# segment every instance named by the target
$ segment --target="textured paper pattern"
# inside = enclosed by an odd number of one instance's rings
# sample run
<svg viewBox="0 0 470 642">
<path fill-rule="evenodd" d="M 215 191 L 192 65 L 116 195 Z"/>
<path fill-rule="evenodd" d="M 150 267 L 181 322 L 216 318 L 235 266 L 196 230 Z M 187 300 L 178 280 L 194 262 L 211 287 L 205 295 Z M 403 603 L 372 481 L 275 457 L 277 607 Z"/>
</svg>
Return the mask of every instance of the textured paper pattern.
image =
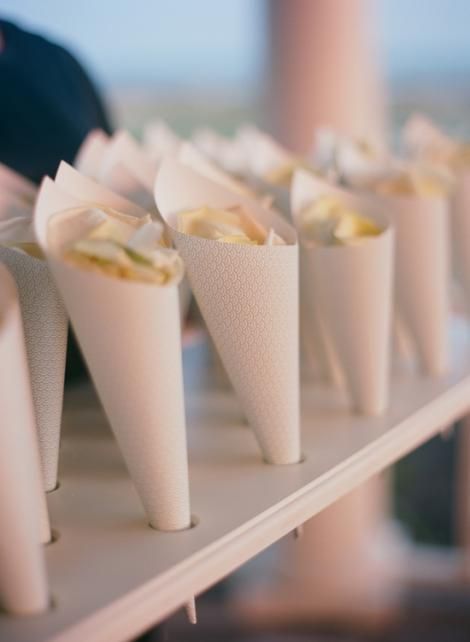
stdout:
<svg viewBox="0 0 470 642">
<path fill-rule="evenodd" d="M 167 160 L 162 164 L 156 183 L 156 199 L 158 208 L 171 228 L 174 241 L 186 265 L 191 286 L 211 335 L 246 415 L 255 433 L 265 458 L 269 463 L 284 464 L 298 462 L 300 457 L 299 410 L 298 266 L 298 249 L 294 230 L 275 214 L 264 209 L 254 202 L 245 200 L 204 178 L 175 161 Z M 270 225 L 293 246 L 245 246 L 216 242 L 179 233 L 173 228 L 173 214 L 205 204 L 215 207 L 229 206 L 235 203 L 244 204 L 263 225 Z"/>
<path fill-rule="evenodd" d="M 0 261 L 8 267 L 15 279 L 19 294 L 34 405 L 41 457 L 45 491 L 53 490 L 57 484 L 57 476 L 63 397 L 67 334 L 67 317 L 56 287 L 51 276 L 46 262 L 12 249 L 0 246 Z"/>
<path fill-rule="evenodd" d="M 393 290 L 393 234 L 384 217 L 375 215 L 370 205 L 365 203 L 361 206 L 360 199 L 333 187 L 328 183 L 300 170 L 295 174 L 292 192 L 292 206 L 293 218 L 299 225 L 299 215 L 306 206 L 321 195 L 336 192 L 344 202 L 375 218 L 386 230 L 379 236 L 372 237 L 357 245 L 351 246 L 324 246 L 304 247 L 316 312 L 313 329 L 318 331 L 318 319 L 321 337 L 334 378 L 343 379 L 355 409 L 362 413 L 376 415 L 384 412 L 388 404 L 390 368 L 390 342 Z M 341 375 L 335 375 L 339 363 Z"/>
<path fill-rule="evenodd" d="M 24 343 L 20 310 L 14 281 L 5 267 L 0 265 L 0 406 L 1 410 L 0 433 L 0 521 L 2 526 L 0 530 L 0 605 L 8 612 L 20 615 L 32 614 L 45 610 L 48 606 L 49 599 L 43 552 L 40 541 L 44 541 L 44 526 L 48 528 L 46 504 L 42 483 L 37 441 L 35 433 L 34 413 Z"/>
<path fill-rule="evenodd" d="M 396 301 L 401 321 L 405 330 L 411 337 L 420 368 L 427 374 L 438 376 L 446 372 L 449 366 L 450 273 L 449 258 L 449 210 L 447 200 L 442 198 L 429 198 L 371 197 L 371 202 L 378 210 L 386 213 L 395 227 L 396 241 L 395 279 L 396 287 Z M 466 231 L 470 232 L 470 225 Z"/>
<path fill-rule="evenodd" d="M 178 286 L 162 287 L 116 279 L 75 268 L 55 258 L 47 246 L 47 229 L 49 217 L 58 212 L 59 201 L 54 199 L 54 186 L 50 180 L 41 188 L 36 207 L 36 232 L 60 291 L 94 383 L 150 522 L 156 528 L 163 530 L 177 530 L 190 527 L 189 491 L 178 294 Z"/>
</svg>

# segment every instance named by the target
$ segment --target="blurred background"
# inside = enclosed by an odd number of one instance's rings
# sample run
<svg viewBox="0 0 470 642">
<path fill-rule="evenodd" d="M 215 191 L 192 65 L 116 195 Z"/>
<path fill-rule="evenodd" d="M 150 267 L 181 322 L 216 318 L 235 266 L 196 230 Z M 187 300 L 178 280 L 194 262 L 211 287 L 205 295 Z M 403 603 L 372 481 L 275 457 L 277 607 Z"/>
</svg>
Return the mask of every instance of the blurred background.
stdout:
<svg viewBox="0 0 470 642">
<path fill-rule="evenodd" d="M 302 152 L 310 148 L 312 125 L 343 125 L 363 135 L 369 107 L 378 116 L 376 126 L 393 144 L 398 129 L 413 111 L 424 111 L 450 132 L 470 137 L 470 39 L 468 35 L 470 4 L 467 0 L 314 0 L 113 0 L 70 2 L 59 0 L 0 0 L 0 16 L 63 45 L 84 65 L 102 94 L 115 127 L 125 127 L 138 136 L 146 121 L 160 116 L 180 134 L 189 135 L 194 128 L 207 125 L 231 134 L 241 122 L 252 121 L 277 135 L 285 144 Z M 453 552 L 458 544 L 456 508 L 458 470 L 467 465 L 458 459 L 458 431 L 433 440 L 395 466 L 392 476 L 391 515 L 409 540 Z M 470 640 L 469 595 L 446 591 L 433 597 L 421 592 L 411 623 L 380 640 Z M 171 623 L 169 639 L 180 640 L 249 640 L 357 640 L 365 638 L 323 632 L 280 636 L 239 632 L 239 623 L 225 618 L 219 609 L 238 580 L 237 574 L 227 584 L 219 587 L 207 597 L 217 604 L 216 614 L 204 619 L 197 629 L 189 631 L 182 619 Z M 241 575 L 256 576 L 276 559 L 276 549 L 245 568 Z M 325 122 L 337 103 L 341 103 L 342 113 L 333 123 Z M 351 79 L 356 91 L 341 93 Z M 373 77 L 373 92 L 364 83 Z M 321 76 L 323 84 L 309 81 Z M 356 109 L 364 119 L 351 116 Z M 319 5 L 325 13 L 320 20 Z"/>
<path fill-rule="evenodd" d="M 194 126 L 210 123 L 229 133 L 240 121 L 248 119 L 264 124 L 269 121 L 266 103 L 270 42 L 270 1 L 265 0 L 136 0 L 130 4 L 128 0 L 85 0 L 75 3 L 58 0 L 0 0 L 2 16 L 65 45 L 84 64 L 103 92 L 114 117 L 114 125 L 123 125 L 137 132 L 146 118 L 158 114 L 183 133 L 189 133 Z M 432 116 L 445 121 L 451 129 L 465 128 L 465 111 L 468 105 L 470 86 L 470 41 L 468 37 L 469 3 L 464 0 L 376 0 L 367 4 L 366 19 L 371 23 L 377 60 L 381 66 L 389 97 L 392 118 L 399 121 L 411 110 L 424 107 Z"/>
</svg>

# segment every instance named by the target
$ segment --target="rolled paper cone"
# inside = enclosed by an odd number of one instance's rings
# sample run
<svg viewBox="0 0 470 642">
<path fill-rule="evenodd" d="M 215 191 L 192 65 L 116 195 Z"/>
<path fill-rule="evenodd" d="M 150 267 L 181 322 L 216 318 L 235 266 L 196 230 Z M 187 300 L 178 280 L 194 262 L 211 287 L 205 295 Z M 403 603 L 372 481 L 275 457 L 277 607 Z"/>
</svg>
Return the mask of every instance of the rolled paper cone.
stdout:
<svg viewBox="0 0 470 642">
<path fill-rule="evenodd" d="M 94 129 L 87 135 L 79 149 L 74 162 L 74 166 L 80 173 L 92 178 L 96 178 L 100 171 L 104 154 L 110 138 L 102 129 Z"/>
<path fill-rule="evenodd" d="M 156 208 L 153 196 L 152 191 L 147 189 L 134 173 L 133 173 L 121 162 L 103 169 L 98 175 L 99 182 L 110 189 L 136 204 L 146 211 L 156 213 Z"/>
<path fill-rule="evenodd" d="M 349 246 L 317 246 L 306 247 L 310 269 L 311 285 L 322 326 L 340 363 L 345 385 L 350 395 L 355 409 L 361 413 L 373 415 L 381 414 L 387 408 L 389 392 L 391 325 L 393 290 L 393 232 L 385 218 L 374 214 L 369 207 L 366 213 L 363 206 L 359 211 L 372 217 L 385 229 L 379 236 L 367 238 L 363 243 Z M 320 195 L 339 191 L 327 183 L 300 170 L 295 174 L 292 191 L 292 211 L 294 220 L 300 226 L 300 215 L 303 209 Z M 343 192 L 342 198 L 346 205 L 357 206 L 358 199 Z"/>
<path fill-rule="evenodd" d="M 201 175 L 233 192 L 244 196 L 248 198 L 257 198 L 257 194 L 246 185 L 240 181 L 235 179 L 212 163 L 191 143 L 186 142 L 181 144 L 176 155 L 178 161 Z"/>
<path fill-rule="evenodd" d="M 2 190 L 0 185 L 0 223 L 9 220 L 16 218 L 27 218 L 32 216 L 32 203 L 30 205 L 23 199 L 15 193 Z"/>
<path fill-rule="evenodd" d="M 463 171 L 457 175 L 457 180 L 451 213 L 451 226 L 452 244 L 455 274 L 458 281 L 464 290 L 467 310 L 470 314 L 470 171 Z"/>
<path fill-rule="evenodd" d="M 161 164 L 154 192 L 158 208 L 169 227 L 176 246 L 185 262 L 190 283 L 202 314 L 246 416 L 254 431 L 265 459 L 274 464 L 298 463 L 300 456 L 299 403 L 298 270 L 298 247 L 294 229 L 273 212 L 263 209 L 257 202 L 240 197 L 199 175 L 175 160 L 167 159 Z M 176 230 L 174 216 L 179 212 L 204 205 L 215 207 L 225 207 L 240 204 L 268 229 L 272 227 L 288 244 L 281 246 L 272 245 L 252 246 L 222 243 L 180 233 Z"/>
<path fill-rule="evenodd" d="M 450 278 L 449 269 L 449 206 L 446 198 L 401 197 L 397 196 L 371 196 L 371 202 L 378 210 L 387 213 L 395 229 L 396 245 L 395 275 L 396 301 L 404 328 L 411 336 L 422 370 L 429 375 L 441 375 L 447 371 L 449 364 Z"/>
<path fill-rule="evenodd" d="M 28 202 L 32 205 L 35 199 L 37 191 L 36 185 L 31 181 L 2 163 L 0 163 L 0 192 L 7 192 L 15 195 L 20 198 L 23 202 Z"/>
<path fill-rule="evenodd" d="M 63 196 L 59 199 L 62 204 L 57 211 L 82 203 L 103 205 L 114 208 L 123 213 L 138 217 L 145 217 L 149 212 L 141 207 L 138 203 L 134 202 L 92 179 L 84 176 L 63 161 L 60 165 L 54 182 Z M 186 317 L 190 304 L 191 294 L 186 277 L 179 284 L 180 298 L 180 314 L 182 323 Z M 54 190 L 49 183 L 45 189 L 49 192 L 48 198 L 57 198 L 58 190 Z M 121 168 L 131 180 L 136 181 L 131 172 L 121 165 L 116 165 L 117 171 Z M 75 199 L 72 203 L 65 198 L 66 193 Z M 152 197 L 152 207 L 150 212 L 155 212 L 155 204 Z M 147 188 L 142 188 L 147 192 Z"/>
<path fill-rule="evenodd" d="M 267 134 L 253 127 L 249 126 L 241 129 L 240 137 L 242 144 L 246 147 L 249 166 L 249 179 L 254 189 L 260 193 L 267 193 L 273 196 L 275 206 L 281 211 L 284 216 L 289 216 L 290 200 L 290 187 L 283 185 L 277 185 L 267 181 L 265 177 L 270 173 L 294 161 L 294 156 L 280 145 L 276 140 Z"/>
<path fill-rule="evenodd" d="M 7 266 L 15 279 L 19 295 L 30 375 L 42 467 L 42 474 L 45 491 L 52 491 L 57 485 L 58 465 L 62 412 L 67 335 L 67 317 L 57 289 L 45 261 L 9 247 L 0 246 L 0 262 Z"/>
<path fill-rule="evenodd" d="M 154 161 L 159 163 L 164 156 L 176 154 L 183 141 L 163 120 L 155 120 L 146 124 L 143 129 L 143 138 L 142 143 L 144 149 Z"/>
<path fill-rule="evenodd" d="M 121 163 L 125 165 L 141 182 L 148 190 L 152 191 L 157 171 L 157 166 L 156 164 L 133 137 L 127 131 L 121 130 L 113 135 L 102 159 L 102 171 L 107 171 L 116 164 Z"/>
<path fill-rule="evenodd" d="M 189 491 L 178 296 L 178 286 L 164 287 L 112 278 L 77 268 L 61 261 L 48 247 L 47 230 L 50 217 L 60 211 L 56 209 L 58 201 L 54 199 L 54 183 L 45 181 L 39 192 L 35 215 L 36 234 L 61 294 L 92 378 L 132 478 L 152 526 L 161 530 L 178 530 L 190 527 Z"/>
<path fill-rule="evenodd" d="M 146 216 L 147 212 L 138 205 L 118 194 L 94 180 L 85 176 L 63 161 L 61 161 L 54 181 L 61 191 L 68 194 L 79 202 L 96 205 L 104 205 L 115 209 L 126 214 L 138 217 Z"/>
<path fill-rule="evenodd" d="M 45 506 L 45 496 L 42 488 L 39 458 L 35 435 L 34 414 L 23 338 L 21 316 L 14 282 L 5 267 L 0 266 L 0 393 L 1 420 L 0 429 L 0 606 L 9 613 L 23 615 L 38 613 L 47 609 L 49 601 L 44 555 L 40 541 L 42 536 L 40 524 Z"/>
<path fill-rule="evenodd" d="M 341 367 L 335 354 L 326 330 L 319 317 L 319 312 L 312 287 L 308 251 L 301 245 L 299 249 L 300 257 L 300 319 L 301 341 L 304 347 L 307 362 L 311 369 L 312 373 L 320 379 L 330 383 L 337 387 L 343 387 L 343 376 L 341 372 Z"/>
</svg>

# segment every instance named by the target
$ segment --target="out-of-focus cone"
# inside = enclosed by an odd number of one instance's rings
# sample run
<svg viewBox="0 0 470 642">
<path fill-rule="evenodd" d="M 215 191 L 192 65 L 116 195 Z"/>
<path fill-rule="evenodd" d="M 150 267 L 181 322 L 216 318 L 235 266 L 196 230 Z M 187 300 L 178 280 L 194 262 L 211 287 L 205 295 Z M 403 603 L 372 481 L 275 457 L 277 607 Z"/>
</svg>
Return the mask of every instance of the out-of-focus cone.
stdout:
<svg viewBox="0 0 470 642">
<path fill-rule="evenodd" d="M 19 615 L 38 613 L 48 608 L 49 598 L 43 551 L 40 542 L 44 537 L 44 516 L 47 512 L 42 484 L 39 456 L 35 432 L 34 415 L 22 329 L 20 309 L 14 282 L 7 269 L 0 265 L 0 405 L 1 409 L 0 440 L 0 604 L 8 612 Z"/>
<path fill-rule="evenodd" d="M 110 138 L 103 130 L 95 129 L 90 132 L 85 139 L 79 149 L 74 161 L 75 168 L 81 173 L 92 178 L 96 178 L 100 170 L 107 145 L 109 144 Z"/>
<path fill-rule="evenodd" d="M 396 294 L 396 301 L 402 322 L 411 335 L 421 368 L 425 372 L 432 375 L 442 375 L 449 367 L 449 320 L 450 316 L 449 271 L 449 217 L 448 204 L 445 198 L 402 197 L 396 196 L 378 196 L 370 198 L 377 210 L 387 214 L 395 228 L 396 246 L 395 276 Z M 470 224 L 467 231 L 470 233 Z"/>
<path fill-rule="evenodd" d="M 463 171 L 458 174 L 456 188 L 452 207 L 451 220 L 452 246 L 455 274 L 465 293 L 467 311 L 470 315 L 470 170 Z"/>
<path fill-rule="evenodd" d="M 103 156 L 102 161 L 102 171 L 106 172 L 112 167 L 117 164 L 122 163 L 131 171 L 148 190 L 152 191 L 157 169 L 157 165 L 132 136 L 126 130 L 119 130 L 112 136 Z"/>
<path fill-rule="evenodd" d="M 45 490 L 51 492 L 57 485 L 58 467 L 67 340 L 67 316 L 56 287 L 48 268 L 46 261 L 9 247 L 0 246 L 0 262 L 6 265 L 14 276 L 19 294 L 34 405 Z"/>
<path fill-rule="evenodd" d="M 390 339 L 393 292 L 393 232 L 382 217 L 378 217 L 369 209 L 366 213 L 378 221 L 384 231 L 380 235 L 368 238 L 356 245 L 334 246 L 316 245 L 305 249 L 310 268 L 311 284 L 316 309 L 324 331 L 328 333 L 343 373 L 354 407 L 365 414 L 381 414 L 388 406 L 390 366 Z M 358 199 L 299 169 L 295 174 L 292 190 L 292 214 L 299 227 L 302 210 L 320 196 L 330 193 L 341 194 L 341 200 L 347 205 L 357 207 Z"/>
<path fill-rule="evenodd" d="M 46 178 L 41 187 L 36 204 L 35 219 L 36 234 L 62 296 L 79 343 L 101 400 L 151 524 L 160 530 L 177 530 L 190 527 L 189 493 L 178 297 L 178 286 L 157 286 L 114 278 L 79 269 L 64 262 L 55 253 L 48 240 L 48 226 L 51 216 L 73 205 L 73 200 L 59 194 L 53 182 Z"/>
<path fill-rule="evenodd" d="M 147 153 L 155 162 L 160 163 L 164 156 L 175 155 L 183 141 L 162 119 L 149 121 L 144 127 L 142 141 L 143 147 Z"/>
<path fill-rule="evenodd" d="M 418 113 L 412 116 L 405 125 L 402 136 L 405 147 L 416 158 L 421 161 L 442 164 L 442 170 L 452 173 L 455 179 L 455 186 L 449 222 L 452 245 L 452 261 L 454 274 L 465 293 L 467 309 L 470 313 L 470 219 L 469 215 L 470 199 L 470 169 L 465 162 L 456 168 L 448 165 L 453 156 L 459 154 L 459 142 L 452 139 L 443 132 L 428 118 Z"/>
<path fill-rule="evenodd" d="M 158 209 L 169 226 L 175 243 L 186 265 L 191 286 L 203 316 L 245 413 L 255 433 L 265 458 L 269 463 L 284 464 L 299 462 L 300 456 L 299 407 L 298 312 L 298 247 L 294 229 L 273 212 L 262 208 L 258 203 L 238 196 L 201 176 L 174 160 L 167 159 L 162 163 L 156 182 L 155 193 Z M 267 228 L 271 227 L 286 241 L 287 245 L 251 246 L 222 243 L 180 233 L 175 228 L 175 214 L 201 206 L 224 207 L 240 204 Z"/>
<path fill-rule="evenodd" d="M 59 165 L 54 182 L 62 191 L 67 193 L 75 199 L 84 203 L 99 205 L 105 205 L 113 208 L 123 213 L 138 217 L 146 216 L 147 212 L 138 205 L 100 184 L 95 180 L 83 175 L 78 171 L 63 161 Z"/>
</svg>

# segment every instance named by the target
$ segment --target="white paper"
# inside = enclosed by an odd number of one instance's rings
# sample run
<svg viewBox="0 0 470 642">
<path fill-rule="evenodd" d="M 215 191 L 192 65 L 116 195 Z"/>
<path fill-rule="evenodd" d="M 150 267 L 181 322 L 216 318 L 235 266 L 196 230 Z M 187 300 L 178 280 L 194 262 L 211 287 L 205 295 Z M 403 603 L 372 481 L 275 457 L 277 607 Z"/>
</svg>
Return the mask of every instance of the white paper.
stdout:
<svg viewBox="0 0 470 642">
<path fill-rule="evenodd" d="M 284 464 L 298 462 L 300 457 L 299 407 L 298 268 L 298 247 L 294 229 L 273 212 L 263 209 L 257 202 L 239 197 L 174 160 L 167 159 L 162 163 L 157 179 L 155 193 L 158 209 L 169 226 L 176 246 L 185 262 L 192 289 L 217 349 L 266 460 L 271 463 Z M 248 246 L 222 243 L 179 233 L 175 228 L 175 216 L 178 212 L 206 205 L 213 207 L 227 207 L 236 204 L 243 205 L 267 230 L 271 227 L 289 244 L 282 246 Z"/>
<path fill-rule="evenodd" d="M 13 280 L 5 267 L 0 266 L 0 383 L 0 406 L 1 410 L 0 437 L 0 604 L 7 612 L 17 615 L 28 615 L 46 610 L 49 604 L 49 598 L 44 558 L 41 542 L 44 538 L 44 529 L 47 512 L 42 484 L 38 450 L 35 432 L 34 413 L 22 329 L 20 309 Z"/>
</svg>

